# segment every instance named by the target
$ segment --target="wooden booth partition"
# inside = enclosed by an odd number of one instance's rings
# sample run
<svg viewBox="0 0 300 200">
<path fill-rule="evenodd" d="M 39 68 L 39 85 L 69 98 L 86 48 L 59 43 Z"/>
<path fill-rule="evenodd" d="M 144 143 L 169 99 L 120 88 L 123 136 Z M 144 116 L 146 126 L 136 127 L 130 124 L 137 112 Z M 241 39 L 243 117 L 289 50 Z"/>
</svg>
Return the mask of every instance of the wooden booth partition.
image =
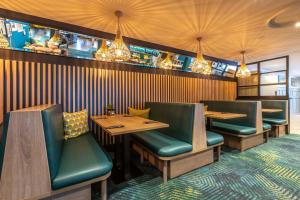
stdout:
<svg viewBox="0 0 300 200">
<path fill-rule="evenodd" d="M 193 73 L 144 67 L 119 63 L 110 63 L 66 57 L 15 51 L 1 49 L 0 54 L 0 122 L 2 122 L 4 113 L 14 110 L 37 105 L 48 104 L 62 104 L 64 111 L 71 112 L 77 111 L 83 109 L 87 109 L 90 115 L 103 115 L 105 106 L 109 103 L 113 104 L 118 114 L 126 113 L 128 106 L 143 109 L 145 101 L 170 102 L 198 102 L 202 100 L 235 100 L 236 96 L 236 79 L 214 76 L 205 76 Z M 91 126 L 94 130 L 102 144 L 109 144 L 114 142 L 113 138 L 99 130 L 92 123 Z"/>
</svg>

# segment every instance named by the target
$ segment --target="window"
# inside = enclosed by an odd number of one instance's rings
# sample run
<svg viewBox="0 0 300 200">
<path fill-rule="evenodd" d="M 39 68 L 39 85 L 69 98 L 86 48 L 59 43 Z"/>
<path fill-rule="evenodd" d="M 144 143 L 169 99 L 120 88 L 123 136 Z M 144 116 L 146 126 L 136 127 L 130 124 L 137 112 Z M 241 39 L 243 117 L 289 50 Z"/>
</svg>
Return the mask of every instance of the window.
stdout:
<svg viewBox="0 0 300 200">
<path fill-rule="evenodd" d="M 251 76 L 247 78 L 238 78 L 238 97 L 246 98 L 247 97 L 276 97 L 283 98 L 288 96 L 287 91 L 287 61 L 288 57 L 275 58 L 270 60 L 265 61 L 261 61 L 246 65 L 251 72 Z"/>
</svg>

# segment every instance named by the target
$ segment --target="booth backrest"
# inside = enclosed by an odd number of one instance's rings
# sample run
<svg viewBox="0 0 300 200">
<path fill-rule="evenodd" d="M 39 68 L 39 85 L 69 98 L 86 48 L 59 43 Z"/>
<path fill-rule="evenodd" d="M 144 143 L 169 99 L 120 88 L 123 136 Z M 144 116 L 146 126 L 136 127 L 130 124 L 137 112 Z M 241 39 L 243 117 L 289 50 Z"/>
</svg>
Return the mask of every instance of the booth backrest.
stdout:
<svg viewBox="0 0 300 200">
<path fill-rule="evenodd" d="M 213 120 L 237 125 L 252 127 L 256 128 L 257 110 L 258 102 L 254 101 L 204 101 L 203 103 L 208 106 L 208 110 L 211 111 L 225 112 L 238 113 L 245 114 L 248 116 L 246 117 L 239 118 L 224 120 Z"/>
<path fill-rule="evenodd" d="M 263 118 L 269 118 L 282 119 L 287 120 L 288 104 L 287 100 L 262 100 L 262 108 L 267 109 L 282 109 L 282 111 L 281 112 L 267 113 L 263 113 Z"/>
<path fill-rule="evenodd" d="M 1 176 L 3 164 L 5 150 L 7 134 L 9 122 L 10 117 L 10 113 L 6 113 L 6 116 L 5 114 L 4 120 L 0 127 L 0 137 L 1 135 L 0 142 L 0 176 Z"/>
<path fill-rule="evenodd" d="M 61 105 L 54 105 L 56 106 L 51 106 L 51 107 L 42 111 L 42 115 L 44 130 L 46 144 L 48 160 L 51 180 L 53 180 L 57 174 L 64 142 L 64 134 L 63 115 Z"/>
<path fill-rule="evenodd" d="M 193 145 L 193 134 L 194 120 L 196 104 L 174 103 L 147 102 L 146 102 L 145 106 L 150 109 L 150 119 L 162 122 L 169 124 L 169 128 L 159 129 L 160 132 Z"/>
</svg>

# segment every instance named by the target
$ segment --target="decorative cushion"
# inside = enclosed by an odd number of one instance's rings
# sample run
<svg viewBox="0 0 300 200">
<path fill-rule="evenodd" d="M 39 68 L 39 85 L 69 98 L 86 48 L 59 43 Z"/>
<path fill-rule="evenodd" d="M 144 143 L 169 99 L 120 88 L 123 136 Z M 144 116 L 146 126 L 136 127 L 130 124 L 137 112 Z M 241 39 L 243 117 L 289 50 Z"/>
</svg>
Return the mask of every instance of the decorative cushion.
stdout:
<svg viewBox="0 0 300 200">
<path fill-rule="evenodd" d="M 154 153 L 159 156 L 166 157 L 174 156 L 191 151 L 192 151 L 192 145 L 188 143 L 178 140 L 177 139 L 164 134 L 154 130 L 152 131 L 147 131 L 140 133 L 134 134 L 133 137 L 137 139 L 141 144 L 150 149 Z"/>
<path fill-rule="evenodd" d="M 82 110 L 82 111 L 71 113 L 64 112 L 63 114 L 64 122 L 64 127 L 65 139 L 73 138 L 86 133 L 89 131 L 88 120 L 88 115 L 87 110 Z"/>
<path fill-rule="evenodd" d="M 129 107 L 128 108 L 129 115 L 142 117 L 148 119 L 149 119 L 150 108 L 149 108 L 142 110 L 136 109 Z"/>
<path fill-rule="evenodd" d="M 224 137 L 221 135 L 211 131 L 206 131 L 207 141 L 207 145 L 210 146 L 215 145 L 224 141 Z"/>
</svg>

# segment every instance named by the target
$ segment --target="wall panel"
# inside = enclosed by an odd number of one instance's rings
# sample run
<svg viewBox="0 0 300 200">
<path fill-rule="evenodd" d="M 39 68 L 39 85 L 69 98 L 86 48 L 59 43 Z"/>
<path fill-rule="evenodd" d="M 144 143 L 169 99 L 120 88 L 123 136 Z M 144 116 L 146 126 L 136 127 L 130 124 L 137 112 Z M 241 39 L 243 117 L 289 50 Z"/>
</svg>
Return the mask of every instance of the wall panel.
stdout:
<svg viewBox="0 0 300 200">
<path fill-rule="evenodd" d="M 139 108 L 143 108 L 145 101 L 180 102 L 198 102 L 201 100 L 234 100 L 236 97 L 236 82 L 232 81 L 214 80 L 204 79 L 193 77 L 176 76 L 167 74 L 154 74 L 143 72 L 100 68 L 84 65 L 72 65 L 56 63 L 46 63 L 34 61 L 26 61 L 0 58 L 0 120 L 3 121 L 3 115 L 7 112 L 25 107 L 43 104 L 62 104 L 64 111 L 71 112 L 83 109 L 87 109 L 90 115 L 96 115 L 103 114 L 105 105 L 111 102 L 115 107 L 118 113 L 126 113 L 128 106 Z M 104 143 L 113 141 L 113 139 L 98 132 L 98 137 Z"/>
</svg>

